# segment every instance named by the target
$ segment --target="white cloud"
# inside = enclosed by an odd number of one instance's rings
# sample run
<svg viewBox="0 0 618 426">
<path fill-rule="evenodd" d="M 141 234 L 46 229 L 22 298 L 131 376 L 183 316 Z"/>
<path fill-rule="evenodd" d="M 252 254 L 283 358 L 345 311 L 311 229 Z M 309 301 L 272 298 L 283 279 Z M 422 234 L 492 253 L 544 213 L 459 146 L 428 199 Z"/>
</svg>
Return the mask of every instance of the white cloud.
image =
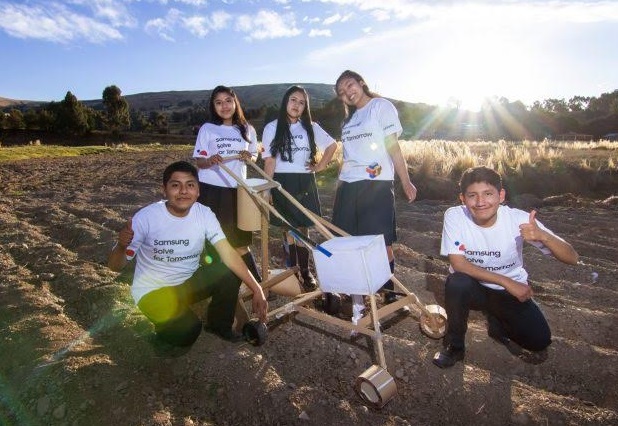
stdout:
<svg viewBox="0 0 618 426">
<path fill-rule="evenodd" d="M 294 15 L 291 13 L 281 15 L 276 12 L 268 10 L 262 10 L 254 15 L 242 15 L 237 18 L 236 25 L 236 29 L 240 31 L 248 34 L 247 38 L 259 40 L 279 38 L 292 37 L 302 34 L 302 30 L 297 28 Z"/>
<path fill-rule="evenodd" d="M 330 37 L 332 36 L 331 31 L 330 29 L 320 29 L 322 30 L 316 29 L 311 29 L 308 35 L 310 37 Z"/>
<path fill-rule="evenodd" d="M 210 31 L 216 31 L 224 29 L 228 26 L 228 24 L 232 17 L 231 15 L 223 11 L 218 11 L 213 13 L 209 17 L 203 16 L 192 16 L 187 18 L 183 18 L 182 22 L 185 28 L 191 33 L 201 38 L 205 37 Z"/>
<path fill-rule="evenodd" d="M 378 10 L 371 12 L 371 14 L 375 20 L 380 21 L 386 21 L 391 19 L 391 15 L 389 12 L 382 10 Z"/>
<path fill-rule="evenodd" d="M 337 22 L 341 21 L 342 16 L 338 13 L 335 14 L 324 19 L 322 23 L 324 24 L 322 25 L 331 25 Z"/>
<path fill-rule="evenodd" d="M 217 11 L 212 13 L 209 20 L 209 24 L 212 30 L 219 30 L 223 29 L 227 27 L 228 23 L 232 18 L 232 15 L 231 15 L 224 11 Z"/>
<path fill-rule="evenodd" d="M 84 3 L 92 8 L 96 16 L 109 21 L 113 26 L 118 27 L 124 26 L 127 27 L 135 27 L 137 23 L 136 19 L 131 15 L 124 3 L 114 0 L 91 0 Z"/>
<path fill-rule="evenodd" d="M 159 3 L 166 5 L 171 1 L 178 3 L 180 3 L 193 6 L 204 6 L 208 4 L 207 0 L 159 0 Z"/>
<path fill-rule="evenodd" d="M 464 19 L 471 17 L 471 11 L 480 11 L 484 14 L 489 11 L 494 20 L 511 17 L 513 13 L 527 19 L 531 19 L 535 22 L 545 22 L 549 21 L 571 23 L 613 22 L 618 21 L 618 2 L 609 0 L 582 0 L 578 1 L 562 0 L 531 0 L 514 2 L 510 0 L 502 0 L 486 1 L 482 0 L 470 1 L 429 1 L 389 0 L 385 1 L 365 0 L 316 0 L 322 3 L 334 4 L 348 9 L 355 8 L 360 11 L 369 12 L 378 19 L 383 20 L 392 18 L 396 19 L 441 20 L 446 17 Z"/>
<path fill-rule="evenodd" d="M 186 29 L 191 33 L 201 38 L 205 37 L 210 31 L 208 25 L 207 18 L 202 16 L 191 16 L 183 19 L 183 23 Z"/>
<path fill-rule="evenodd" d="M 158 18 L 152 19 L 146 22 L 145 27 L 146 32 L 156 34 L 165 40 L 169 41 L 173 41 L 176 39 L 172 36 L 175 27 L 182 18 L 182 12 L 177 9 L 171 8 L 164 18 Z"/>
<path fill-rule="evenodd" d="M 305 16 L 302 21 L 305 22 L 312 24 L 310 23 L 316 23 L 321 22 L 321 18 L 317 17 L 309 18 L 311 17 Z"/>
<path fill-rule="evenodd" d="M 62 5 L 57 3 L 33 6 L 7 3 L 0 3 L 0 28 L 13 37 L 26 39 L 30 38 L 62 43 L 67 43 L 73 41 L 84 40 L 94 43 L 100 43 L 111 40 L 119 40 L 123 38 L 122 34 L 110 24 L 74 12 Z"/>
</svg>

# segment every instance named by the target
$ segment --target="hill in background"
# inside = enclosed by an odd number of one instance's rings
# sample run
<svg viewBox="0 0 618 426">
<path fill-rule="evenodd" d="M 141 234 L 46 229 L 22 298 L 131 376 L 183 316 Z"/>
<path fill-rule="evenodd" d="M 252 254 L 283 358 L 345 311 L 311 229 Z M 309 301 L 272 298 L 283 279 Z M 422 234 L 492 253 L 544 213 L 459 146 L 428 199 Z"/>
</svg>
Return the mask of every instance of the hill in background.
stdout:
<svg viewBox="0 0 618 426">
<path fill-rule="evenodd" d="M 208 90 L 180 91 L 148 92 L 123 96 L 132 109 L 145 111 L 175 109 L 196 105 L 207 106 L 212 89 Z M 239 98 L 244 109 L 257 109 L 263 106 L 269 106 L 273 105 L 278 107 L 285 92 L 293 83 L 279 83 L 277 84 L 265 84 L 233 87 Z M 311 83 L 300 84 L 308 91 L 312 108 L 320 107 L 335 97 L 334 85 Z M 86 105 L 96 109 L 102 108 L 102 99 L 81 101 Z"/>
</svg>

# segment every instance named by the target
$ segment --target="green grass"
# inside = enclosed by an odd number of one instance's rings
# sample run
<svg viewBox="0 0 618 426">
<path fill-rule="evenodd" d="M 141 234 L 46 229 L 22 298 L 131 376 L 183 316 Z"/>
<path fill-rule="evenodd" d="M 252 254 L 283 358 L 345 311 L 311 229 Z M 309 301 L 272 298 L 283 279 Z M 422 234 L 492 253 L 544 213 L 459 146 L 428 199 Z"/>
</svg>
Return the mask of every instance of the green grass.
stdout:
<svg viewBox="0 0 618 426">
<path fill-rule="evenodd" d="M 51 145 L 31 145 L 8 147 L 4 147 L 0 148 L 0 162 L 38 158 L 75 157 L 73 156 L 92 155 L 110 152 L 131 152 L 183 150 L 191 150 L 194 146 L 184 145 L 163 145 L 159 144 L 137 145 L 118 144 L 113 146 L 82 146 L 78 147 Z"/>
</svg>

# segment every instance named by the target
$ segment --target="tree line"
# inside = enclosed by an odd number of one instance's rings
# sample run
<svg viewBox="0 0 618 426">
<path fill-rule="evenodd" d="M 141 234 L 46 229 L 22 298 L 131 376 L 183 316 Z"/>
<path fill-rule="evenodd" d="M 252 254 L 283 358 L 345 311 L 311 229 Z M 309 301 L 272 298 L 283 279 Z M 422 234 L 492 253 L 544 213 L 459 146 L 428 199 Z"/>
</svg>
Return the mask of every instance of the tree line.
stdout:
<svg viewBox="0 0 618 426">
<path fill-rule="evenodd" d="M 393 100 L 404 129 L 402 139 L 495 140 L 534 140 L 567 138 L 600 139 L 618 133 L 618 90 L 595 97 L 576 96 L 570 99 L 548 99 L 526 106 L 520 101 L 512 102 L 505 98 L 494 98 L 486 100 L 479 112 L 461 110 L 457 101 L 447 106 L 437 106 Z M 69 90 L 63 100 L 34 107 L 23 106 L 5 108 L 0 115 L 0 130 L 34 130 L 69 136 L 83 136 L 95 131 L 109 131 L 112 136 L 119 139 L 124 132 L 195 134 L 200 125 L 210 119 L 206 101 L 194 106 L 192 101 L 181 101 L 175 107 L 156 110 L 140 110 L 132 109 L 116 85 L 106 86 L 102 93 L 102 103 L 95 108 L 84 105 Z M 313 119 L 334 137 L 340 137 L 340 126 L 344 112 L 340 101 L 334 98 L 312 110 Z M 263 105 L 256 108 L 247 108 L 244 113 L 260 135 L 265 124 L 277 116 L 279 105 Z"/>
</svg>

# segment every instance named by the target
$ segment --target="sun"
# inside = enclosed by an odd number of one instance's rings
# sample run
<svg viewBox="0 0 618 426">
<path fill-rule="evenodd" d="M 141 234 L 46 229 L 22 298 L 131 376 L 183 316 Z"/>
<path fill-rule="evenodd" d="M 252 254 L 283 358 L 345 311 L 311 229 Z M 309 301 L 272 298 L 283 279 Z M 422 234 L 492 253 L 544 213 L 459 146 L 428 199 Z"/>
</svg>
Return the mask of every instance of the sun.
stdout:
<svg viewBox="0 0 618 426">
<path fill-rule="evenodd" d="M 534 77 L 532 73 L 534 61 L 525 42 L 487 31 L 479 31 L 473 28 L 459 28 L 455 37 L 451 37 L 447 43 L 443 43 L 431 59 L 432 77 L 436 97 L 442 104 L 455 105 L 462 109 L 478 111 L 486 99 L 497 97 L 508 97 L 512 94 L 528 93 L 534 90 Z"/>
</svg>

